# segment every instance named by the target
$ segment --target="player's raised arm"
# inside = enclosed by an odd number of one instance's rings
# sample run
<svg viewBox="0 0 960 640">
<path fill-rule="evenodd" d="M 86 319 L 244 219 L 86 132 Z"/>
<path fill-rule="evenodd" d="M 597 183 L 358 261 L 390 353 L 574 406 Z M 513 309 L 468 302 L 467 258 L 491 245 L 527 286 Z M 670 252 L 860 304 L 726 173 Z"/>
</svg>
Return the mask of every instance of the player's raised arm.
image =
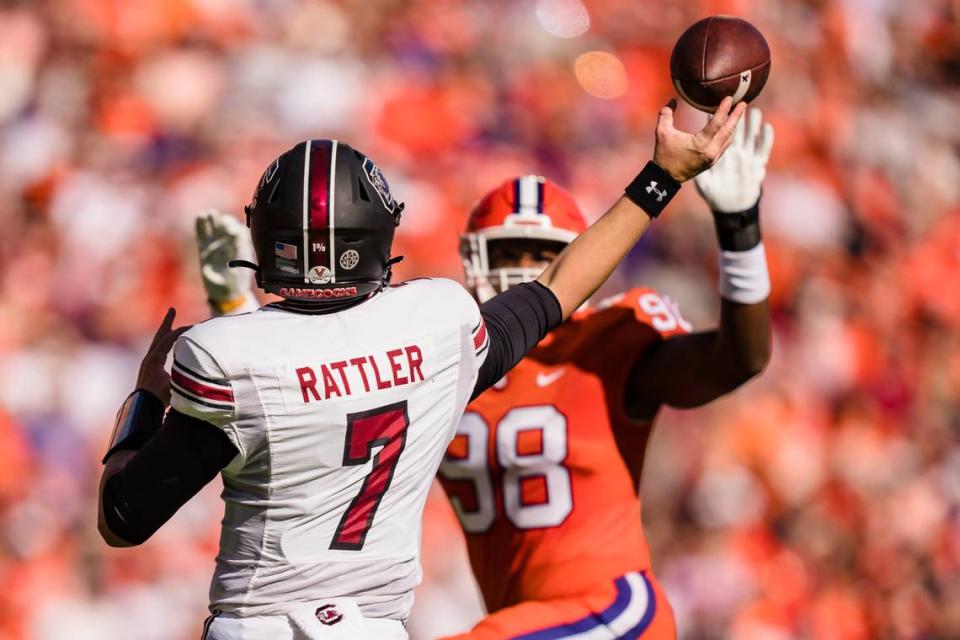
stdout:
<svg viewBox="0 0 960 640">
<path fill-rule="evenodd" d="M 238 451 L 221 430 L 205 421 L 170 410 L 165 420 L 164 413 L 170 399 L 170 377 L 164 369 L 166 357 L 177 338 L 190 327 L 172 328 L 176 310 L 169 309 L 141 364 L 136 390 L 129 396 L 118 414 L 99 487 L 98 508 L 98 530 L 110 546 L 132 546 L 144 542 L 182 506 L 235 457 Z"/>
<path fill-rule="evenodd" d="M 726 98 L 703 129 L 693 134 L 678 131 L 673 124 L 674 100 L 660 110 L 656 131 L 656 142 L 653 159 L 626 189 L 624 195 L 598 220 L 572 242 L 543 273 L 537 280 L 552 291 L 561 305 L 563 318 L 567 317 L 592 295 L 607 278 L 644 233 L 651 220 L 659 214 L 680 188 L 681 183 L 709 168 L 731 143 L 735 128 L 746 108 L 744 102 L 733 106 L 731 98 Z"/>
<path fill-rule="evenodd" d="M 762 185 L 773 142 L 773 125 L 763 124 L 760 110 L 753 108 L 737 129 L 731 146 L 716 165 L 696 178 L 696 187 L 713 212 L 720 248 L 719 260 L 720 320 L 716 330 L 672 337 L 650 350 L 633 367 L 625 396 L 629 414 L 642 416 L 661 403 L 679 407 L 699 406 L 735 389 L 760 372 L 770 358 L 770 320 L 767 302 L 770 286 L 764 250 L 760 235 L 759 206 Z"/>
<path fill-rule="evenodd" d="M 678 131 L 673 125 L 673 111 L 676 105 L 673 100 L 660 111 L 657 127 L 654 157 L 626 189 L 624 195 L 596 222 L 566 247 L 535 282 L 513 286 L 480 306 L 484 326 L 483 337 L 489 334 L 489 343 L 473 394 L 474 398 L 497 381 L 548 333 L 585 302 L 608 277 L 645 231 L 651 220 L 659 214 L 684 182 L 710 167 L 730 144 L 737 124 L 745 109 L 745 104 L 732 105 L 732 100 L 728 98 L 723 101 L 713 117 L 702 130 L 694 134 Z"/>
</svg>

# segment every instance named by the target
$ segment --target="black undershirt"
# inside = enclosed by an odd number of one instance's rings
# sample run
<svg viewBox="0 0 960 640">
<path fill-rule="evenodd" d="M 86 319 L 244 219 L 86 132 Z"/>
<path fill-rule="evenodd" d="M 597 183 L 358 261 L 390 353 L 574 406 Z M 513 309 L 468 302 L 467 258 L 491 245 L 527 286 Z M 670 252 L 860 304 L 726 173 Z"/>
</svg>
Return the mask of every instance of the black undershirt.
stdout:
<svg viewBox="0 0 960 640">
<path fill-rule="evenodd" d="M 111 532 L 129 543 L 139 544 L 145 541 L 183 505 L 216 476 L 239 452 L 222 430 L 210 423 L 171 409 L 155 436 L 140 449 L 127 463 L 124 468 L 109 479 L 104 486 L 102 498 L 104 518 Z"/>
<path fill-rule="evenodd" d="M 471 398 L 475 398 L 498 381 L 511 369 L 553 329 L 562 322 L 562 311 L 558 300 L 551 290 L 537 281 L 512 287 L 480 305 L 480 311 L 490 339 L 488 353 L 479 373 Z"/>
<path fill-rule="evenodd" d="M 145 541 L 183 505 L 218 474 L 239 452 L 223 431 L 207 422 L 171 409 L 154 437 L 127 462 L 124 468 L 106 481 L 102 497 L 105 522 L 113 534 L 130 543 L 139 544 Z M 553 329 L 563 321 L 561 307 L 554 294 L 539 282 L 516 285 L 479 306 L 489 337 L 489 347 L 471 396 L 471 400 L 498 381 Z"/>
</svg>

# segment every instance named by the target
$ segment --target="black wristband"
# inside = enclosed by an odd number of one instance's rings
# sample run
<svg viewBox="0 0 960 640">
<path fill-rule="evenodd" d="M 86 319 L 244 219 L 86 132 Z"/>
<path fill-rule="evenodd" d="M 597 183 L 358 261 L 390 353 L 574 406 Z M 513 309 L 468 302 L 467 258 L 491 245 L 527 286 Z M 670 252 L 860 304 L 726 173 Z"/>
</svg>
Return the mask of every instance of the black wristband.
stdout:
<svg viewBox="0 0 960 640">
<path fill-rule="evenodd" d="M 714 221 L 720 247 L 722 250 L 738 252 L 752 249 L 761 242 L 759 215 L 759 200 L 749 209 L 735 213 L 713 212 Z"/>
<path fill-rule="evenodd" d="M 652 218 L 656 218 L 676 194 L 682 186 L 672 176 L 651 160 L 626 188 L 625 196 L 642 209 Z"/>
<path fill-rule="evenodd" d="M 162 425 L 165 408 L 162 402 L 152 393 L 143 389 L 137 389 L 128 396 L 118 414 L 110 442 L 110 446 L 102 461 L 104 465 L 114 453 L 120 450 L 138 450 L 152 438 Z"/>
</svg>

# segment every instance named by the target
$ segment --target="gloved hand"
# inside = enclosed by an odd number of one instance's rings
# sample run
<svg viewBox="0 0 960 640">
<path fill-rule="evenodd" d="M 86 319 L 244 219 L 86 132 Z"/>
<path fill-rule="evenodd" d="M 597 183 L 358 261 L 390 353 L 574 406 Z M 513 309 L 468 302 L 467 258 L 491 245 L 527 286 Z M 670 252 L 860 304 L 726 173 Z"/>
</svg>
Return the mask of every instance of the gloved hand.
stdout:
<svg viewBox="0 0 960 640">
<path fill-rule="evenodd" d="M 250 272 L 245 269 L 234 269 L 229 267 L 228 262 L 235 259 L 253 260 L 253 251 L 249 233 L 245 227 L 232 216 L 213 210 L 207 210 L 199 214 L 196 219 L 196 237 L 200 260 L 202 280 L 210 302 L 215 312 L 227 313 L 255 303 L 255 298 L 252 292 Z"/>
<path fill-rule="evenodd" d="M 752 107 L 735 129 L 733 142 L 716 163 L 708 170 L 695 176 L 695 183 L 699 193 L 715 213 L 735 213 L 745 211 L 753 207 L 759 199 L 768 161 L 774 141 L 774 131 L 771 123 L 763 123 L 761 110 Z"/>
</svg>

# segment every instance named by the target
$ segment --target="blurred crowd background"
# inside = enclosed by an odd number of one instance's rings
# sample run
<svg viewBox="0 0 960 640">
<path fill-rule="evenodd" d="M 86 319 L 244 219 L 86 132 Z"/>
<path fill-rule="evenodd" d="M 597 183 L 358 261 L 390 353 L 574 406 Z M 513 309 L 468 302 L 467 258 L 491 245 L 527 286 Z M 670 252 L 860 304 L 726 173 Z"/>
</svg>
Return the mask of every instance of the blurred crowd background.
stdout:
<svg viewBox="0 0 960 640">
<path fill-rule="evenodd" d="M 667 64 L 673 40 L 692 21 L 717 12 L 744 16 L 765 32 L 774 54 L 771 79 L 757 104 L 776 127 L 777 140 L 763 196 L 764 233 L 774 282 L 775 355 L 767 373 L 741 391 L 699 411 L 664 412 L 647 458 L 642 499 L 656 569 L 672 599 L 682 638 L 858 640 L 960 638 L 960 3 L 955 0 L 86 0 L 1 0 L 0 22 L 0 639 L 178 639 L 199 637 L 222 511 L 216 486 L 209 487 L 146 545 L 134 550 L 110 550 L 96 533 L 94 495 L 102 457 L 117 408 L 131 389 L 140 357 L 165 308 L 175 304 L 184 323 L 207 316 L 192 236 L 193 215 L 211 206 L 239 214 L 265 165 L 294 142 L 311 137 L 340 137 L 376 158 L 407 207 L 399 233 L 400 279 L 426 274 L 460 277 L 456 238 L 475 199 L 513 174 L 542 173 L 573 191 L 590 217 L 600 215 L 650 156 L 656 111 L 672 94 Z M 707 209 L 690 187 L 654 226 L 604 292 L 650 283 L 678 299 L 695 326 L 710 326 L 716 317 L 715 242 Z M 480 615 L 458 528 L 441 493 L 430 502 L 424 542 L 425 578 L 410 625 L 414 640 L 468 628 Z M 703 115 L 683 108 L 678 121 L 689 130 L 703 123 Z"/>
</svg>

